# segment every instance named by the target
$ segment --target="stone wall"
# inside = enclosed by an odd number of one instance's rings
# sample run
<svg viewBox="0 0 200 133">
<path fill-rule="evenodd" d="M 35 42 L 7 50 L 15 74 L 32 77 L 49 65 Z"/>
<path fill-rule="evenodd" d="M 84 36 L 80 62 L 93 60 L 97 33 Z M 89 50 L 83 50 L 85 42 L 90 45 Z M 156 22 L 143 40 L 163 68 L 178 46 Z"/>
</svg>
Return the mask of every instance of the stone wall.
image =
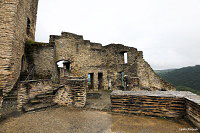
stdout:
<svg viewBox="0 0 200 133">
<path fill-rule="evenodd" d="M 86 88 L 87 83 L 86 79 L 62 79 L 62 84 L 56 84 L 50 80 L 34 80 L 21 82 L 18 91 L 17 106 L 18 110 L 28 111 L 32 111 L 35 110 L 52 106 L 56 104 L 63 105 L 72 105 L 76 107 L 84 107 L 86 102 Z"/>
<path fill-rule="evenodd" d="M 60 105 L 71 105 L 77 107 L 84 107 L 86 103 L 86 94 L 87 84 L 87 80 L 82 78 L 68 77 L 66 77 L 61 79 L 61 84 L 63 84 L 65 86 L 64 89 L 60 90 L 59 91 L 54 101 Z"/>
<path fill-rule="evenodd" d="M 94 88 L 98 89 L 98 76 L 97 76 L 99 72 L 103 73 L 103 78 L 106 79 L 107 75 L 107 70 L 105 69 L 106 65 L 106 51 L 103 49 L 101 44 L 92 43 L 89 41 L 83 40 L 83 37 L 81 36 L 70 33 L 65 33 L 65 32 L 60 36 L 51 36 L 50 40 L 50 44 L 55 44 L 56 52 L 56 60 L 58 61 L 62 60 L 71 62 L 70 63 L 70 72 L 63 74 L 60 71 L 61 77 L 66 76 L 72 76 L 83 77 L 87 78 L 89 72 L 94 74 Z M 104 82 L 102 86 L 106 88 L 107 84 L 107 80 L 104 80 Z M 67 70 L 63 70 L 61 71 L 65 71 Z"/>
<path fill-rule="evenodd" d="M 10 91 L 11 90 L 18 79 L 20 72 L 22 62 L 22 58 L 24 54 L 24 44 L 26 39 L 30 39 L 34 40 L 35 30 L 36 19 L 38 0 L 1 0 L 0 3 L 0 57 L 0 87 L 1 91 L 3 88 L 4 95 Z M 28 23 L 27 25 L 28 21 L 29 19 L 29 25 Z M 28 25 L 28 29 L 27 31 L 27 27 Z"/>
<path fill-rule="evenodd" d="M 190 92 L 178 91 L 113 91 L 111 94 L 111 108 L 112 112 L 122 113 L 135 114 L 141 114 L 153 116 L 166 117 L 178 118 L 185 117 L 193 123 L 196 127 L 200 128 L 200 96 L 197 95 Z"/>
<path fill-rule="evenodd" d="M 142 54 L 141 52 L 140 57 L 139 55 L 136 62 L 137 64 L 137 76 L 138 76 L 140 80 L 139 85 L 142 90 L 163 90 L 161 91 L 170 90 L 176 90 L 176 88 L 169 83 L 160 78 L 154 71 L 151 67 L 143 58 Z"/>
<path fill-rule="evenodd" d="M 188 97 L 184 98 L 186 99 L 186 108 L 187 116 L 186 116 L 195 126 L 199 128 L 200 131 L 200 99 L 197 95 L 196 97 Z"/>
<path fill-rule="evenodd" d="M 21 82 L 18 91 L 18 96 L 17 100 L 18 104 L 17 106 L 18 110 L 28 110 L 30 109 L 25 109 L 28 104 L 30 105 L 36 103 L 52 103 L 54 96 L 57 90 L 59 89 L 60 85 L 57 85 L 53 84 L 51 80 L 38 80 L 36 81 L 31 81 Z"/>
<path fill-rule="evenodd" d="M 31 43 L 33 44 L 27 44 L 32 46 L 29 46 L 29 48 L 30 50 L 27 56 L 27 60 L 31 60 L 32 61 L 28 64 L 30 65 L 32 64 L 34 68 L 34 78 L 37 79 L 55 79 L 56 67 L 55 54 L 54 50 L 54 45 L 51 45 L 43 43 Z"/>
<path fill-rule="evenodd" d="M 105 89 L 110 89 L 114 90 L 118 89 L 129 90 L 141 90 L 139 89 L 146 90 L 174 90 L 174 87 L 157 76 L 148 63 L 143 59 L 142 52 L 137 50 L 136 48 L 130 47 L 125 46 L 121 44 L 110 44 L 106 46 L 101 46 L 103 45 L 97 43 L 93 43 L 87 40 L 84 40 L 82 36 L 71 33 L 66 32 L 62 32 L 61 36 L 57 36 L 53 35 L 50 36 L 50 45 L 55 45 L 55 58 L 56 62 L 63 61 L 70 62 L 70 70 L 68 71 L 64 68 L 60 68 L 59 72 L 61 77 L 68 76 L 88 77 L 88 74 L 93 74 L 93 85 L 92 89 L 98 90 Z M 99 87 L 99 73 L 102 73 L 102 87 Z M 124 57 L 124 53 L 128 54 L 128 61 L 126 64 Z"/>
</svg>

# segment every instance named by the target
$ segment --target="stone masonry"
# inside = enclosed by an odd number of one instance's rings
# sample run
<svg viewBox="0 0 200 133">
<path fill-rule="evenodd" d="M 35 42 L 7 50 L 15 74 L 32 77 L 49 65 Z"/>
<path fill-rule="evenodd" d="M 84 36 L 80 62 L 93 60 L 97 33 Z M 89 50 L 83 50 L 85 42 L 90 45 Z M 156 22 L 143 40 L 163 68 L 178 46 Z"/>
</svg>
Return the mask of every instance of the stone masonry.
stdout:
<svg viewBox="0 0 200 133">
<path fill-rule="evenodd" d="M 49 44 L 43 45 L 37 45 L 32 52 L 32 60 L 27 61 L 28 59 L 25 50 L 25 43 L 28 39 L 34 41 L 35 37 L 35 30 L 38 0 L 1 0 L 0 3 L 0 72 L 0 91 L 1 89 L 0 97 L 9 93 L 18 80 L 21 72 L 22 72 L 27 68 L 27 73 L 29 73 L 32 68 L 25 67 L 27 62 L 34 62 L 31 67 L 34 67 L 35 78 L 44 79 L 51 79 L 54 81 L 59 82 L 60 78 L 67 76 L 73 76 L 90 78 L 89 89 L 93 90 L 108 89 L 113 89 L 136 90 L 140 89 L 155 90 L 165 90 L 174 89 L 172 86 L 159 78 L 145 61 L 142 57 L 142 53 L 135 48 L 127 47 L 120 44 L 112 44 L 105 46 L 97 43 L 93 43 L 87 40 L 83 40 L 82 36 L 70 33 L 63 32 L 61 36 L 50 36 L 50 40 Z M 58 67 L 57 64 L 59 61 L 63 61 L 65 67 Z M 128 54 L 128 62 L 124 63 L 124 57 L 125 53 Z"/>
<path fill-rule="evenodd" d="M 63 105 L 73 105 L 77 107 L 84 107 L 86 103 L 86 92 L 96 90 L 126 90 L 124 91 L 116 91 L 111 93 L 112 110 L 117 112 L 134 113 L 140 113 L 150 115 L 173 117 L 186 116 L 196 127 L 200 127 L 199 115 L 200 110 L 199 96 L 187 92 L 188 95 L 183 92 L 167 91 L 170 90 L 175 90 L 175 87 L 161 79 L 153 70 L 149 64 L 144 60 L 142 51 L 138 51 L 136 48 L 125 46 L 121 44 L 110 44 L 102 47 L 102 44 L 90 42 L 89 40 L 84 40 L 82 36 L 66 32 L 62 32 L 59 36 L 51 34 L 49 43 L 38 43 L 34 42 L 35 38 L 35 33 L 37 10 L 39 0 L 0 0 L 0 109 L 2 106 L 3 100 L 11 94 L 8 94 L 17 91 L 17 106 L 18 110 L 31 111 L 38 109 L 49 107 L 56 104 Z"/>
<path fill-rule="evenodd" d="M 1 104 L 3 99 L 2 97 L 8 94 L 19 80 L 28 80 L 30 75 L 34 79 L 50 79 L 56 83 L 59 83 L 63 78 L 70 77 L 80 77 L 84 79 L 88 79 L 88 90 L 132 90 L 174 90 L 175 88 L 171 85 L 158 77 L 151 68 L 149 64 L 143 59 L 143 54 L 135 48 L 125 46 L 121 44 L 111 44 L 104 46 L 98 43 L 93 43 L 88 40 L 84 40 L 82 36 L 66 32 L 63 32 L 60 36 L 52 35 L 48 44 L 38 43 L 34 43 L 38 0 L 1 0 L 0 3 L 0 102 Z M 24 44 L 29 41 L 28 45 Z"/>
<path fill-rule="evenodd" d="M 61 84 L 56 84 L 51 81 L 53 80 L 36 80 L 24 81 L 20 83 L 20 86 L 18 90 L 17 104 L 17 108 L 19 111 L 23 111 L 27 112 L 49 107 L 57 104 L 60 105 L 64 105 L 78 107 L 84 107 L 86 103 L 86 96 L 87 80 L 85 79 L 79 79 L 75 78 L 71 79 L 67 78 L 63 79 Z"/>
<path fill-rule="evenodd" d="M 24 46 L 26 40 L 31 39 L 29 40 L 34 40 L 35 36 L 35 31 L 36 19 L 38 0 L 1 0 L 0 3 L 0 91 L 3 91 L 3 95 L 6 95 L 13 87 L 17 81 L 19 77 L 21 69 L 21 64 L 23 64 Z"/>
<path fill-rule="evenodd" d="M 35 74 L 39 77 L 44 77 L 55 80 L 61 80 L 62 78 L 70 76 L 75 77 L 81 77 L 88 78 L 88 89 L 91 90 L 109 90 L 107 89 L 116 90 L 120 89 L 123 90 L 176 90 L 173 86 L 163 80 L 158 76 L 155 73 L 148 63 L 143 59 L 143 53 L 135 48 L 125 46 L 121 44 L 110 44 L 106 46 L 101 46 L 103 45 L 97 43 L 93 43 L 87 40 L 84 40 L 82 36 L 66 32 L 63 32 L 61 36 L 56 36 L 54 35 L 50 36 L 50 40 L 49 44 L 32 44 L 33 49 L 32 54 L 34 58 Z M 57 63 L 62 62 L 63 67 L 59 67 Z M 125 62 L 125 53 L 127 53 L 127 62 Z"/>
<path fill-rule="evenodd" d="M 122 91 L 116 90 L 118 91 L 113 91 L 111 94 L 111 110 L 114 112 L 120 113 L 135 114 L 140 114 L 153 116 L 166 117 L 177 118 L 184 117 L 188 119 L 190 121 L 199 129 L 200 129 L 200 96 L 186 91 L 167 91 L 163 92 L 159 91 Z"/>
</svg>

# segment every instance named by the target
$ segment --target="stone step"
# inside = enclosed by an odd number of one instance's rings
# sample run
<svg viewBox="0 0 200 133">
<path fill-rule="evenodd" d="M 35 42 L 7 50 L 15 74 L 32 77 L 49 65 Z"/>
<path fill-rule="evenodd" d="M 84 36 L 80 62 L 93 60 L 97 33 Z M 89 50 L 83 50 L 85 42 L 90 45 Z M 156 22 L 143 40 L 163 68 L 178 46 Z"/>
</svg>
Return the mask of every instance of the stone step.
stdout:
<svg viewBox="0 0 200 133">
<path fill-rule="evenodd" d="M 4 97 L 4 100 L 8 100 L 9 102 L 9 100 L 14 101 L 12 100 L 17 100 L 17 90 L 16 89 L 12 89 L 14 90 L 10 90 L 12 91 L 8 93 L 7 96 Z"/>
<path fill-rule="evenodd" d="M 49 103 L 53 101 L 52 97 L 47 97 L 49 98 L 37 99 L 35 98 L 30 100 L 29 103 L 33 105 L 35 104 L 42 103 Z"/>
<path fill-rule="evenodd" d="M 12 96 L 14 97 L 5 97 L 4 100 L 7 101 L 13 101 L 17 100 L 17 96 Z"/>
<path fill-rule="evenodd" d="M 90 99 L 98 99 L 103 95 L 101 93 L 95 92 L 88 92 L 87 94 L 87 98 Z"/>
<path fill-rule="evenodd" d="M 46 98 L 53 97 L 56 95 L 50 94 L 46 95 L 48 94 L 40 94 L 42 95 L 38 95 L 34 98 L 39 99 Z"/>
<path fill-rule="evenodd" d="M 46 104 L 42 103 L 41 104 L 37 104 L 33 105 L 28 104 L 24 106 L 23 107 L 23 108 L 25 112 L 36 111 L 50 107 L 57 105 L 54 103 L 44 103 Z"/>
</svg>

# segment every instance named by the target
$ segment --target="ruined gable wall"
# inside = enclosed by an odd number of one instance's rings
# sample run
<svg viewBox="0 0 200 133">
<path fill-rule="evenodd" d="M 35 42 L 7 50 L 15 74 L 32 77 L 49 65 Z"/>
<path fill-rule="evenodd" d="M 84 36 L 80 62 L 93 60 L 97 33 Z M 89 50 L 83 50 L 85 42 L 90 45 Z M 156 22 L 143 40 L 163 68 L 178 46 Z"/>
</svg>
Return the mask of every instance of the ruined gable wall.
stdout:
<svg viewBox="0 0 200 133">
<path fill-rule="evenodd" d="M 103 58 L 105 58 L 105 52 L 102 48 L 101 44 L 98 44 L 92 43 L 88 41 L 83 40 L 83 38 L 84 37 L 69 33 L 64 32 L 66 33 L 62 33 L 62 36 L 58 39 L 55 40 L 56 50 L 56 59 L 57 61 L 62 60 L 67 60 L 71 62 L 71 73 L 72 73 L 78 76 L 82 75 L 86 75 L 84 73 L 80 73 L 91 68 L 100 67 L 106 66 L 105 65 Z"/>
<path fill-rule="evenodd" d="M 24 53 L 24 46 L 25 40 L 29 38 L 30 39 L 34 40 L 35 29 L 36 17 L 37 8 L 38 0 L 2 0 L 0 4 L 1 5 L 0 12 L 1 21 L 0 28 L 0 45 L 0 65 L 1 63 L 0 70 L 0 89 L 4 89 L 4 94 L 9 92 L 13 87 L 17 80 L 19 76 L 21 67 L 21 59 Z M 28 16 L 31 22 L 30 27 L 30 35 L 28 38 L 26 34 L 27 22 L 27 20 Z"/>
<path fill-rule="evenodd" d="M 175 88 L 169 84 L 156 75 L 148 63 L 144 60 L 142 56 L 142 52 L 139 51 L 135 48 L 129 47 L 119 44 L 112 44 L 105 46 L 100 45 L 102 44 L 92 43 L 89 41 L 83 40 L 83 37 L 72 33 L 63 32 L 61 36 L 52 36 L 53 39 L 50 39 L 50 43 L 55 43 L 56 53 L 56 61 L 62 60 L 66 60 L 71 62 L 71 76 L 82 76 L 87 78 L 88 73 L 94 73 L 94 88 L 98 88 L 98 73 L 103 71 L 103 76 L 104 84 L 105 88 L 108 88 L 110 82 L 112 90 L 119 89 L 122 85 L 122 77 L 121 72 L 128 76 L 128 85 L 130 90 L 137 90 L 140 86 L 142 89 L 153 90 L 159 90 L 164 89 L 169 90 Z M 128 63 L 124 64 L 124 54 L 126 51 L 128 54 Z"/>
<path fill-rule="evenodd" d="M 89 72 L 90 73 L 94 73 L 94 88 L 98 88 L 98 73 L 103 73 L 103 78 L 104 82 L 103 82 L 106 89 L 107 83 L 108 85 L 106 78 L 107 80 L 106 57 L 107 59 L 106 51 L 107 50 L 103 49 L 102 45 L 97 43 L 93 43 L 87 40 L 83 40 L 83 37 L 75 34 L 64 32 L 63 32 L 61 36 L 51 36 L 50 43 L 54 43 L 55 41 L 56 53 L 56 61 L 65 60 L 69 61 L 71 62 L 70 67 L 71 65 L 70 76 L 78 76 L 87 78 Z"/>
<path fill-rule="evenodd" d="M 140 54 L 136 62 L 137 62 L 137 74 L 140 80 L 140 87 L 141 89 L 154 90 L 176 90 L 174 86 L 173 86 L 167 82 L 163 80 L 156 74 L 148 63 L 143 59 L 142 52 L 140 52 Z"/>
</svg>

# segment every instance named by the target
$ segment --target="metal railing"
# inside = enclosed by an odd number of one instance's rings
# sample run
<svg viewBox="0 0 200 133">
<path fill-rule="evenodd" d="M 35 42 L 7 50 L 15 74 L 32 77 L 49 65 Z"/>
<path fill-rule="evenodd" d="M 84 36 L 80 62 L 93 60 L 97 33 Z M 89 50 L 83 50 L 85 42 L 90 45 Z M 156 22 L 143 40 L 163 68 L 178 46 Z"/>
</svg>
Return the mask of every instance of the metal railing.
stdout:
<svg viewBox="0 0 200 133">
<path fill-rule="evenodd" d="M 36 66 L 33 66 L 30 72 L 26 78 L 25 81 L 28 81 L 31 74 L 33 74 L 35 67 Z"/>
</svg>

